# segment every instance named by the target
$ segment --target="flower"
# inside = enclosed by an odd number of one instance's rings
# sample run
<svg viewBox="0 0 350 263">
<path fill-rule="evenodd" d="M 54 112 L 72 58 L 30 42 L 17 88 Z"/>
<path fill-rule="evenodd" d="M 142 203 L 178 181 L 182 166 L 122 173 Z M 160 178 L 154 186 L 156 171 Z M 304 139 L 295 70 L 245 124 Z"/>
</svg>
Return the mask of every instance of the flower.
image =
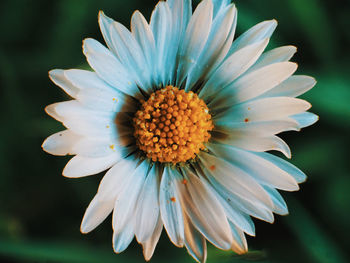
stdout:
<svg viewBox="0 0 350 263">
<path fill-rule="evenodd" d="M 108 170 L 102 180 L 97 193 L 88 207 L 82 221 L 81 232 L 89 233 L 113 211 L 113 247 L 116 254 L 126 249 L 134 237 L 142 244 L 145 259 L 150 260 L 164 226 L 170 239 L 176 246 L 183 247 L 199 262 L 206 262 L 206 240 L 223 250 L 231 249 L 240 254 L 247 251 L 246 234 L 254 236 L 255 230 L 251 216 L 273 223 L 273 213 L 284 215 L 288 213 L 286 204 L 277 190 L 294 191 L 299 189 L 298 184 L 306 179 L 304 173 L 288 162 L 265 151 L 276 150 L 291 158 L 289 146 L 275 135 L 284 131 L 299 130 L 316 122 L 319 117 L 306 111 L 312 106 L 307 102 L 296 98 L 316 85 L 312 77 L 293 75 L 298 65 L 289 61 L 296 51 L 294 46 L 279 47 L 263 53 L 277 24 L 275 20 L 263 22 L 253 27 L 233 41 L 237 20 L 236 7 L 227 0 L 203 0 L 192 14 L 191 0 L 170 0 L 159 2 L 152 14 L 150 25 L 138 10 L 132 16 L 131 31 L 100 12 L 99 24 L 108 48 L 93 39 L 84 39 L 83 51 L 93 71 L 73 69 L 49 71 L 50 79 L 74 99 L 47 106 L 46 112 L 68 128 L 51 136 L 43 144 L 44 150 L 55 155 L 75 155 L 64 168 L 63 175 L 72 178 L 87 176 Z"/>
</svg>

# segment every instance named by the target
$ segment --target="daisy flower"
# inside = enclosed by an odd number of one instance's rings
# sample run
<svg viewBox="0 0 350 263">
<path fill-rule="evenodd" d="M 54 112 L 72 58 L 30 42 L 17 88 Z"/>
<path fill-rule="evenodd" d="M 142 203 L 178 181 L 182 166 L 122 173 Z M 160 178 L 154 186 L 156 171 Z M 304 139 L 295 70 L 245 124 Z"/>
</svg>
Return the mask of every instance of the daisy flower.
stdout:
<svg viewBox="0 0 350 263">
<path fill-rule="evenodd" d="M 206 240 L 222 250 L 232 250 L 239 254 L 247 252 L 246 234 L 255 236 L 253 217 L 272 223 L 274 219 L 273 213 L 284 215 L 288 213 L 286 204 L 277 190 L 296 191 L 306 178 L 303 172 L 285 160 L 266 151 L 280 151 L 290 159 L 291 153 L 287 144 L 275 135 L 285 131 L 298 130 L 317 122 L 317 116 L 306 111 L 312 106 L 306 101 L 296 98 L 315 86 L 315 80 L 309 76 L 293 75 L 298 65 L 289 61 L 296 51 L 294 46 L 284 46 L 264 52 L 277 23 L 273 20 L 259 23 L 234 40 L 237 17 L 236 7 L 227 0 L 202 0 L 192 14 L 192 0 L 159 1 L 152 14 L 149 24 L 138 10 L 131 17 L 131 31 L 100 12 L 99 23 L 107 47 L 93 39 L 84 39 L 83 51 L 92 70 L 71 69 L 67 70 L 56 69 L 49 72 L 51 80 L 68 94 L 73 100 L 47 105 L 46 112 L 68 128 L 47 138 L 43 144 L 44 151 L 56 155 L 75 155 L 64 168 L 63 175 L 70 178 L 89 176 L 107 170 L 92 201 L 86 211 L 81 226 L 81 233 L 91 232 L 112 212 L 113 246 L 115 253 L 123 252 L 134 238 L 142 245 L 145 259 L 151 258 L 163 228 L 176 246 L 186 247 L 190 255 L 199 262 L 206 262 Z"/>
</svg>

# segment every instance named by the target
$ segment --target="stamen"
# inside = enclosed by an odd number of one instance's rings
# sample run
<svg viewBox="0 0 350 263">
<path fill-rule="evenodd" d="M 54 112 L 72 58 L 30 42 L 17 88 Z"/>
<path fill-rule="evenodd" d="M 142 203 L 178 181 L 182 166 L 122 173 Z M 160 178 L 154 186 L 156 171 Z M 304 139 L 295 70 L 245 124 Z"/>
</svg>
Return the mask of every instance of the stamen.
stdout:
<svg viewBox="0 0 350 263">
<path fill-rule="evenodd" d="M 209 132 L 214 128 L 209 111 L 204 101 L 198 98 L 196 94 L 191 91 L 187 93 L 184 91 L 172 86 L 167 87 L 152 93 L 148 101 L 142 101 L 141 109 L 137 111 L 133 120 L 135 130 L 134 135 L 139 149 L 145 152 L 148 158 L 155 162 L 170 162 L 175 164 L 181 162 L 185 162 L 190 159 L 194 159 L 200 150 L 205 150 L 204 143 L 208 142 L 211 136 Z"/>
</svg>

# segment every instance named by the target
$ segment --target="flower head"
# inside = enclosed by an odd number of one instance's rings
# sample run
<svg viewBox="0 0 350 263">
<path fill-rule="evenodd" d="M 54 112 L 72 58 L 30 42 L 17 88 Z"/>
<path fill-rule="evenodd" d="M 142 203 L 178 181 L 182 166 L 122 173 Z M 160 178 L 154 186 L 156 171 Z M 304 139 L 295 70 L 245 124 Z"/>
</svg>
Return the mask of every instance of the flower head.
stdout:
<svg viewBox="0 0 350 263">
<path fill-rule="evenodd" d="M 247 251 L 245 234 L 256 235 L 251 216 L 273 223 L 273 213 L 284 215 L 289 212 L 278 190 L 295 191 L 306 178 L 303 172 L 288 162 L 265 151 L 277 150 L 290 157 L 290 148 L 276 134 L 291 130 L 299 130 L 317 121 L 317 116 L 306 111 L 311 107 L 309 103 L 296 97 L 311 89 L 316 84 L 312 77 L 293 75 L 298 65 L 289 61 L 296 51 L 294 46 L 284 46 L 263 53 L 276 26 L 276 21 L 265 21 L 255 26 L 234 40 L 237 16 L 236 7 L 227 0 L 203 0 L 192 14 L 192 0 L 170 0 L 159 2 L 152 14 L 150 24 L 137 10 L 131 18 L 131 31 L 100 12 L 99 24 L 108 48 L 93 39 L 84 39 L 83 51 L 92 70 L 50 70 L 50 79 L 74 99 L 53 104 L 46 108 L 47 113 L 62 123 L 67 129 L 48 137 L 43 144 L 44 150 L 55 155 L 75 155 L 66 166 L 62 174 L 72 178 L 92 175 L 107 170 L 96 195 L 86 210 L 81 227 L 83 233 L 91 232 L 113 211 L 113 248 L 118 253 L 126 249 L 134 237 L 142 244 L 146 261 L 151 258 L 163 228 L 176 246 L 185 247 L 196 260 L 202 262 L 206 261 L 206 240 L 221 249 L 243 253 Z"/>
</svg>

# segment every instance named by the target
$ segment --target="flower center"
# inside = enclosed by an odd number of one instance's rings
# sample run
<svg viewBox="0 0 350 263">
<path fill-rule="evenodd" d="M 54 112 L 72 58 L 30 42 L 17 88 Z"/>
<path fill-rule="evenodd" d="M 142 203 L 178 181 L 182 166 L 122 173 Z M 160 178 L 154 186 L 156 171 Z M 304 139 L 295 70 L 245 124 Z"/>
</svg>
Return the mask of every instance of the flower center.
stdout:
<svg viewBox="0 0 350 263">
<path fill-rule="evenodd" d="M 155 162 L 170 162 L 175 164 L 181 162 L 185 162 L 190 159 L 194 159 L 200 150 L 205 150 L 204 143 L 208 142 L 211 135 L 209 133 L 214 127 L 207 107 L 204 101 L 198 98 L 196 94 L 191 91 L 187 93 L 184 91 L 172 86 L 168 86 L 165 88 L 154 92 L 147 101 L 141 101 L 142 105 L 140 110 L 136 112 L 135 116 L 133 120 L 135 130 L 134 135 L 136 139 L 137 146 L 151 159 Z"/>
</svg>

